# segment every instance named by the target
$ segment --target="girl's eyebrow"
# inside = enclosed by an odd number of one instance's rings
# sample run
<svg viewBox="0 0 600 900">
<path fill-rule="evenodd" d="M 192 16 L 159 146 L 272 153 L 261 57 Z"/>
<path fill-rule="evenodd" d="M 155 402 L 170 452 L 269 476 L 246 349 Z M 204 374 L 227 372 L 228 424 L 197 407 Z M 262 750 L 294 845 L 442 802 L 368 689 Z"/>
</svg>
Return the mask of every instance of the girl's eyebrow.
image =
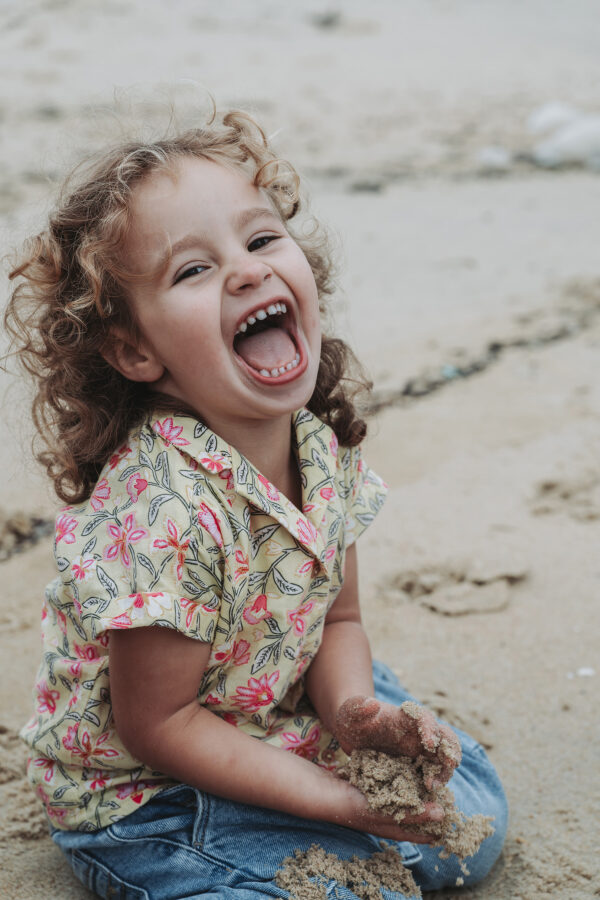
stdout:
<svg viewBox="0 0 600 900">
<path fill-rule="evenodd" d="M 261 219 L 269 219 L 281 223 L 279 217 L 271 210 L 265 207 L 254 207 L 243 210 L 234 217 L 233 224 L 237 229 L 241 229 L 254 222 Z M 171 245 L 168 258 L 172 258 L 177 253 L 193 249 L 199 245 L 208 242 L 209 238 L 208 232 L 186 235 Z"/>
</svg>

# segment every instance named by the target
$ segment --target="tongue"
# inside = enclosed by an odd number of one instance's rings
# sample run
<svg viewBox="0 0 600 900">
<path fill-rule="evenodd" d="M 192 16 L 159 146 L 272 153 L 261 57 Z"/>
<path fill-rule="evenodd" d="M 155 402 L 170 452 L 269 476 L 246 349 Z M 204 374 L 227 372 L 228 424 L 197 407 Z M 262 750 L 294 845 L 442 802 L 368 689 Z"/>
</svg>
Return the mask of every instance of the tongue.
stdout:
<svg viewBox="0 0 600 900">
<path fill-rule="evenodd" d="M 271 370 L 285 365 L 295 358 L 296 350 L 295 346 L 289 335 L 284 329 L 271 327 L 266 330 L 247 336 L 242 335 L 236 338 L 236 351 L 245 361 L 249 365 L 258 370 L 264 369 Z"/>
</svg>

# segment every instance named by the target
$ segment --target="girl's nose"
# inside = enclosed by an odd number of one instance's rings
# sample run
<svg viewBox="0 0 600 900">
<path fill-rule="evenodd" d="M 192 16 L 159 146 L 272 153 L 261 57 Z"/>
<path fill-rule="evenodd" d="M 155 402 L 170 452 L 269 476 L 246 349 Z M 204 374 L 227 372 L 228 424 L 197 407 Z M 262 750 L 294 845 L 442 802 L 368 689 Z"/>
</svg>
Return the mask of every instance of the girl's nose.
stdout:
<svg viewBox="0 0 600 900">
<path fill-rule="evenodd" d="M 232 264 L 230 272 L 226 280 L 227 290 L 232 294 L 238 294 L 250 288 L 257 288 L 272 275 L 272 271 L 271 267 L 252 253 L 244 253 Z"/>
</svg>

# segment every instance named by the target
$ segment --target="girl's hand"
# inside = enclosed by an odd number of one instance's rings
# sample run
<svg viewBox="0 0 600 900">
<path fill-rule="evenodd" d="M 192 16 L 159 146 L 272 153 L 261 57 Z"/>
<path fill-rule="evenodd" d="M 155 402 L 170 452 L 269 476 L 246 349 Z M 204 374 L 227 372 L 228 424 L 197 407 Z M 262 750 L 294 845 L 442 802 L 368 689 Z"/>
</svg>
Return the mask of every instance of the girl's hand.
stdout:
<svg viewBox="0 0 600 900">
<path fill-rule="evenodd" d="M 444 810 L 436 803 L 427 803 L 424 813 L 417 815 L 408 815 L 400 824 L 392 817 L 370 809 L 366 798 L 359 790 L 348 783 L 336 777 L 332 787 L 339 796 L 334 800 L 336 812 L 334 816 L 326 816 L 328 820 L 344 826 L 372 834 L 389 840 L 428 844 L 433 842 L 437 839 L 435 834 L 411 830 L 411 825 L 440 825 L 444 817 Z"/>
<path fill-rule="evenodd" d="M 448 781 L 461 760 L 461 747 L 456 735 L 449 727 L 438 722 L 429 710 L 410 701 L 406 702 L 399 707 L 380 701 L 372 697 L 352 696 L 339 707 L 336 717 L 336 736 L 343 750 L 349 754 L 356 749 L 372 749 L 396 756 L 404 755 L 413 758 L 423 756 L 439 766 L 439 771 L 427 774 L 424 786 L 430 791 Z"/>
</svg>

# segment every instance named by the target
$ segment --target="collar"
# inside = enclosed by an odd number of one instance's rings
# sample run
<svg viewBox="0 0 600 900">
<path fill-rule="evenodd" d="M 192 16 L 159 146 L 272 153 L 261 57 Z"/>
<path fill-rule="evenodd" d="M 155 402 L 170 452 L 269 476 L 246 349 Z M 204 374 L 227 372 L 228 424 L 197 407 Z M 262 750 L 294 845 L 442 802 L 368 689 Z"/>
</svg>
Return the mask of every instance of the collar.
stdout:
<svg viewBox="0 0 600 900">
<path fill-rule="evenodd" d="M 188 415 L 153 416 L 149 421 L 150 427 L 167 446 L 171 445 L 191 458 L 210 475 L 219 479 L 221 489 L 225 490 L 225 484 L 229 480 L 228 488 L 242 496 L 251 504 L 280 523 L 321 566 L 327 574 L 328 505 L 336 496 L 335 479 L 338 445 L 334 432 L 305 407 L 292 415 L 293 440 L 300 470 L 302 487 L 302 511 L 298 510 L 250 461 L 200 421 Z"/>
</svg>

